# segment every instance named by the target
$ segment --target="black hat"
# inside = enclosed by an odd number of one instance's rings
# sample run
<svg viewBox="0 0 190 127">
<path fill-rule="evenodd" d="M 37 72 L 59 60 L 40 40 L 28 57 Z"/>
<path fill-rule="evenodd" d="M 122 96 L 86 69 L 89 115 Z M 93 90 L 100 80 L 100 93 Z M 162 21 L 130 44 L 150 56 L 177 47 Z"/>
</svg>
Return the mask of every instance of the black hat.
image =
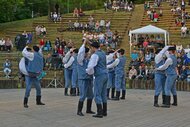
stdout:
<svg viewBox="0 0 190 127">
<path fill-rule="evenodd" d="M 78 53 L 79 50 L 77 48 L 73 50 L 74 53 Z"/>
<path fill-rule="evenodd" d="M 39 50 L 39 47 L 37 46 L 33 46 L 33 50 L 36 52 L 40 51 Z"/>
<path fill-rule="evenodd" d="M 121 49 L 117 52 L 120 53 L 123 55 L 124 55 L 125 51 L 124 49 Z"/>
<path fill-rule="evenodd" d="M 173 47 L 169 47 L 168 50 L 169 51 L 175 51 L 176 49 L 176 47 L 172 46 Z"/>
<path fill-rule="evenodd" d="M 99 48 L 100 46 L 98 42 L 93 42 L 90 44 L 92 47 Z"/>
<path fill-rule="evenodd" d="M 33 49 L 29 48 L 25 48 L 28 50 L 26 51 L 31 51 Z"/>
<path fill-rule="evenodd" d="M 89 52 L 89 48 L 85 47 L 85 53 L 88 53 Z"/>
</svg>

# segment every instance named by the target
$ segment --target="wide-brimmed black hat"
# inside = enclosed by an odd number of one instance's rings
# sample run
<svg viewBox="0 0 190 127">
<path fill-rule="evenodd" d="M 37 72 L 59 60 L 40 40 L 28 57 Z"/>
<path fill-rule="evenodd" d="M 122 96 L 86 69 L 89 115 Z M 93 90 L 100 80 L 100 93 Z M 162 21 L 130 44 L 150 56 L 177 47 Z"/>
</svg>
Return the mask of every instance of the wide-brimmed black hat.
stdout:
<svg viewBox="0 0 190 127">
<path fill-rule="evenodd" d="M 92 47 L 99 48 L 100 46 L 101 45 L 97 42 L 93 42 L 90 44 Z"/>
<path fill-rule="evenodd" d="M 39 47 L 37 46 L 33 46 L 33 50 L 36 52 L 40 51 L 39 50 Z"/>
<path fill-rule="evenodd" d="M 172 46 L 168 48 L 168 51 L 175 51 L 176 49 L 176 47 Z"/>
</svg>

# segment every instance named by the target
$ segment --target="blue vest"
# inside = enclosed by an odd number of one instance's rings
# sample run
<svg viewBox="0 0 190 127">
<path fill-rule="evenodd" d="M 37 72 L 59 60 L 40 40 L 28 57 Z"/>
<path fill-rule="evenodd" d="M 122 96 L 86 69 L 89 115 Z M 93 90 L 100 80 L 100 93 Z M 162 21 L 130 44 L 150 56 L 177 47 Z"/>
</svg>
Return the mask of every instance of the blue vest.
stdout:
<svg viewBox="0 0 190 127">
<path fill-rule="evenodd" d="M 165 62 L 165 60 L 161 60 L 160 62 L 156 64 L 155 62 L 155 67 L 158 68 L 158 67 L 163 65 Z M 164 71 L 158 71 L 160 70 L 157 71 L 154 73 L 165 74 Z"/>
<path fill-rule="evenodd" d="M 31 73 L 41 73 L 43 69 L 43 64 L 44 66 L 43 62 L 43 58 L 39 53 L 35 52 L 34 53 L 34 58 L 31 62 L 30 60 L 26 61 L 28 62 L 27 68 L 26 66 L 28 72 Z"/>
<path fill-rule="evenodd" d="M 83 65 L 78 64 L 77 67 L 78 74 L 78 78 L 79 80 L 82 79 L 91 79 L 94 77 L 89 75 L 86 73 L 86 71 L 88 64 L 89 60 L 88 59 L 84 59 L 83 61 Z"/>
<path fill-rule="evenodd" d="M 97 55 L 98 55 L 99 59 L 96 66 L 94 68 L 94 76 L 97 76 L 103 74 L 107 74 L 106 61 L 106 56 L 105 52 L 101 51 L 103 50 L 99 50 L 94 53 Z"/>
<path fill-rule="evenodd" d="M 72 65 L 67 68 L 64 69 L 72 70 Z M 71 57 L 70 57 L 66 63 L 64 64 L 67 64 Z"/>
<path fill-rule="evenodd" d="M 170 55 L 171 60 L 172 58 L 173 64 L 171 65 L 165 70 L 166 74 L 173 74 L 177 75 L 176 70 L 177 63 L 177 59 L 175 55 Z"/>
<path fill-rule="evenodd" d="M 109 68 L 108 71 L 110 73 L 114 72 L 115 68 Z M 113 60 L 108 63 L 106 64 L 108 65 L 112 64 L 115 60 Z"/>
<path fill-rule="evenodd" d="M 120 58 L 119 56 L 119 63 L 116 67 L 115 70 L 115 74 L 121 74 L 121 75 L 125 74 L 125 70 L 126 58 L 125 56 L 121 56 Z"/>
<path fill-rule="evenodd" d="M 72 64 L 72 68 L 73 70 L 77 69 L 77 54 L 76 54 L 72 57 L 74 57 L 74 62 Z"/>
</svg>

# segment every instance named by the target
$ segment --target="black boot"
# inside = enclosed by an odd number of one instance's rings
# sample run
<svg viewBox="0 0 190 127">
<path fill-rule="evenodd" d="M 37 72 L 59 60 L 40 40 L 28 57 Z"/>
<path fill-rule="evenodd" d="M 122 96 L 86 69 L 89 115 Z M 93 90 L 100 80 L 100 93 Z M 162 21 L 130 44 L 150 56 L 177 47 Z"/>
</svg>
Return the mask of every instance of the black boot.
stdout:
<svg viewBox="0 0 190 127">
<path fill-rule="evenodd" d="M 87 99 L 87 108 L 86 113 L 93 114 L 94 114 L 96 113 L 91 110 L 92 103 L 92 99 Z"/>
<path fill-rule="evenodd" d="M 110 88 L 107 88 L 107 98 L 109 101 L 110 97 L 109 99 Z"/>
<path fill-rule="evenodd" d="M 30 107 L 26 104 L 28 104 L 28 98 L 24 98 L 24 103 L 23 104 L 25 108 L 26 108 Z"/>
<path fill-rule="evenodd" d="M 159 107 L 158 102 L 158 96 L 154 96 L 154 107 Z"/>
<path fill-rule="evenodd" d="M 177 95 L 173 95 L 173 104 L 171 105 L 176 106 L 177 106 Z"/>
<path fill-rule="evenodd" d="M 45 105 L 45 104 L 41 102 L 41 96 L 37 96 L 36 99 L 36 105 Z"/>
<path fill-rule="evenodd" d="M 71 96 L 76 96 L 76 88 L 72 88 L 72 92 Z"/>
<path fill-rule="evenodd" d="M 115 88 L 112 88 L 111 95 L 112 100 L 115 96 Z"/>
<path fill-rule="evenodd" d="M 124 100 L 125 98 L 126 90 L 122 90 L 122 96 L 123 97 L 119 98 Z"/>
<path fill-rule="evenodd" d="M 64 95 L 67 96 L 68 96 L 68 88 L 65 88 L 65 92 Z"/>
<path fill-rule="evenodd" d="M 118 101 L 120 98 L 120 91 L 116 91 L 116 97 L 112 99 Z"/>
<path fill-rule="evenodd" d="M 164 103 L 162 107 L 166 108 L 170 108 L 170 96 L 166 96 L 165 99 L 165 105 Z"/>
<path fill-rule="evenodd" d="M 84 115 L 82 112 L 83 105 L 83 101 L 79 101 L 78 104 L 78 106 L 77 115 L 81 116 L 85 116 Z"/>
<path fill-rule="evenodd" d="M 71 96 L 73 92 L 73 88 L 70 88 L 70 94 Z"/>
<path fill-rule="evenodd" d="M 103 116 L 107 116 L 107 103 L 103 103 Z"/>
<path fill-rule="evenodd" d="M 96 104 L 97 106 L 97 114 L 92 116 L 98 118 L 103 118 L 103 113 L 102 115 L 103 111 L 102 108 L 102 104 Z"/>
<path fill-rule="evenodd" d="M 162 95 L 162 102 L 163 100 L 162 104 L 165 104 L 165 99 L 166 95 Z"/>
</svg>

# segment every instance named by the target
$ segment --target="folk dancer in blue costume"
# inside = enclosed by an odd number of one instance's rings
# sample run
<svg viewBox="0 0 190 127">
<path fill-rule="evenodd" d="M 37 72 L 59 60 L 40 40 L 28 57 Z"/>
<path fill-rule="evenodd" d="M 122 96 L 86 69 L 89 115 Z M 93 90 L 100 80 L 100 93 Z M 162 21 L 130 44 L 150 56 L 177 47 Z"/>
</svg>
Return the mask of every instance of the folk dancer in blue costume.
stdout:
<svg viewBox="0 0 190 127">
<path fill-rule="evenodd" d="M 93 75 L 94 73 L 94 94 L 95 100 L 97 107 L 97 114 L 95 115 L 93 115 L 93 117 L 100 118 L 104 117 L 102 116 L 107 116 L 107 87 L 108 75 L 106 65 L 106 56 L 105 52 L 103 52 L 100 48 L 100 46 L 98 42 L 94 42 L 92 43 L 91 44 L 91 48 L 92 52 L 94 52 L 91 57 L 87 67 L 86 71 L 89 75 Z"/>
<path fill-rule="evenodd" d="M 119 57 L 115 60 L 114 64 L 115 68 L 115 84 L 116 92 L 116 96 L 113 100 L 125 99 L 126 92 L 126 88 L 125 77 L 126 76 L 125 71 L 126 58 L 125 54 L 125 50 L 123 49 L 119 49 L 117 52 L 117 57 Z M 120 96 L 120 90 L 122 90 L 122 95 L 120 99 Z"/>
<path fill-rule="evenodd" d="M 111 50 L 107 56 L 106 55 L 107 64 L 107 68 L 108 66 L 110 67 L 106 69 L 108 69 L 108 77 L 107 92 L 107 99 L 111 99 L 109 98 L 110 88 L 111 90 L 111 97 L 113 100 L 115 93 L 115 67 L 109 66 L 110 65 L 113 63 L 114 63 L 115 59 L 114 56 L 115 58 L 115 54 L 113 49 L 112 52 Z"/>
<path fill-rule="evenodd" d="M 165 70 L 166 76 L 167 76 L 165 84 L 165 96 L 166 94 L 165 100 L 165 104 L 161 107 L 170 108 L 170 93 L 174 94 L 173 95 L 174 101 L 172 105 L 177 106 L 177 96 L 176 87 L 177 71 L 177 59 L 175 55 L 176 47 L 173 46 L 168 48 L 168 52 L 165 53 L 167 57 L 167 59 L 164 64 L 165 65 L 163 65 L 155 69 L 158 70 Z"/>
<path fill-rule="evenodd" d="M 26 86 L 26 90 L 24 100 L 24 107 L 26 108 L 30 107 L 28 105 L 28 97 L 29 99 L 32 84 L 34 84 L 34 85 L 36 89 L 36 104 L 39 105 L 45 105 L 45 104 L 41 102 L 41 87 L 40 82 L 37 77 L 42 73 L 43 69 L 43 56 L 41 52 L 41 48 L 40 50 L 38 46 L 33 46 L 33 52 L 29 51 L 27 51 L 28 46 L 27 46 L 23 49 L 22 53 L 25 59 L 25 62 L 23 58 L 22 61 L 24 61 L 19 64 L 20 68 L 22 68 L 22 64 L 26 69 L 24 69 L 25 78 Z M 26 63 L 27 61 L 27 65 Z"/>
<path fill-rule="evenodd" d="M 72 91 L 71 89 L 72 93 L 71 96 L 74 96 L 79 95 L 78 83 L 78 79 L 77 66 L 78 66 L 77 63 L 78 49 L 74 49 L 72 55 L 71 60 L 75 60 L 72 62 L 72 79 L 71 77 L 72 81 L 72 89 L 71 87 Z M 77 92 L 76 94 L 76 90 L 77 88 Z"/>
<path fill-rule="evenodd" d="M 67 52 L 65 56 L 64 58 L 63 56 L 63 61 L 62 61 L 64 65 L 64 71 L 65 85 L 65 94 L 64 92 L 65 96 L 68 96 L 68 88 L 71 87 L 70 92 L 71 96 L 72 94 L 72 66 L 74 59 L 74 57 L 72 57 L 73 52 L 74 48 L 71 48 L 70 51 Z"/>
<path fill-rule="evenodd" d="M 162 94 L 163 104 L 165 104 L 165 92 L 164 94 L 165 82 L 166 78 L 165 71 L 157 71 L 159 70 L 155 71 L 155 79 L 154 77 L 155 84 L 155 88 L 154 101 L 154 105 L 155 107 L 159 107 L 158 100 L 158 98 L 162 90 Z M 167 46 L 165 47 L 161 50 L 157 50 L 155 58 L 155 68 L 157 68 L 165 63 L 165 57 L 164 59 L 165 53 L 168 49 L 169 47 Z"/>
<path fill-rule="evenodd" d="M 77 58 L 78 65 L 77 70 L 79 75 L 78 76 L 78 82 L 80 94 L 79 103 L 78 101 L 78 106 L 77 115 L 81 116 L 85 116 L 84 115 L 82 112 L 83 104 L 86 98 L 87 98 L 87 106 L 86 113 L 93 114 L 95 114 L 96 113 L 91 110 L 93 95 L 93 76 L 86 73 L 86 69 L 88 65 L 89 59 L 89 48 L 85 47 L 86 43 L 86 41 L 84 41 L 84 44 L 80 47 L 79 52 Z"/>
</svg>

